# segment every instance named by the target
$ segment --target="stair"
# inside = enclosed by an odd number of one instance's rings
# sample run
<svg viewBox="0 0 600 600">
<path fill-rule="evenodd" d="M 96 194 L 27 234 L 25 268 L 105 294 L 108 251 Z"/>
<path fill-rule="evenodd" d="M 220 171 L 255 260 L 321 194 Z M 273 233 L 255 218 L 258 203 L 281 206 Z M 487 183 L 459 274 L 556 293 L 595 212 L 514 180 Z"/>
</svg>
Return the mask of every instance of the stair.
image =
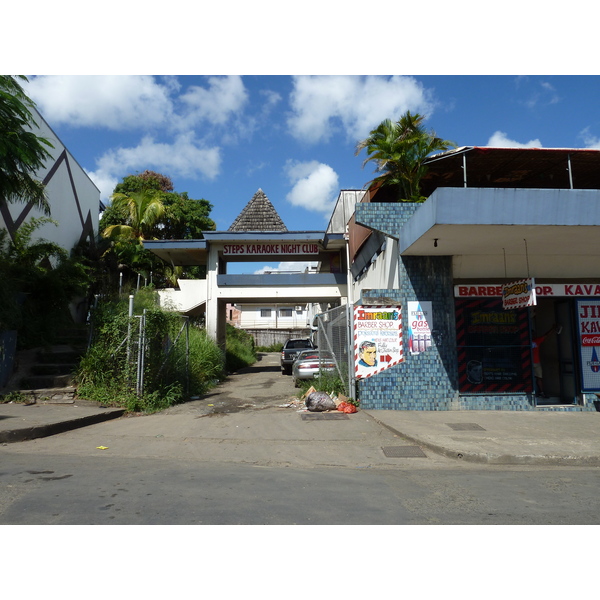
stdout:
<svg viewBox="0 0 600 600">
<path fill-rule="evenodd" d="M 87 346 L 88 332 L 87 328 L 75 328 L 72 330 L 66 331 L 57 339 L 55 344 L 48 347 L 22 351 L 17 353 L 17 368 L 2 393 L 19 392 L 27 404 L 74 404 L 77 390 L 73 385 L 73 375 Z"/>
</svg>

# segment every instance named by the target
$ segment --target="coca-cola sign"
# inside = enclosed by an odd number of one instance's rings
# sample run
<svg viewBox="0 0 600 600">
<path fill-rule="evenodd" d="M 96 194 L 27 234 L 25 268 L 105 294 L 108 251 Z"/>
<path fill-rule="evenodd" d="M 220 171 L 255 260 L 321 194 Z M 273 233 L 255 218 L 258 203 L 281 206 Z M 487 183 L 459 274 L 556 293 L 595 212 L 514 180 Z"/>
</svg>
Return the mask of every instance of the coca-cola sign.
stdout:
<svg viewBox="0 0 600 600">
<path fill-rule="evenodd" d="M 600 335 L 583 335 L 581 338 L 581 345 L 584 346 L 600 346 Z"/>
</svg>

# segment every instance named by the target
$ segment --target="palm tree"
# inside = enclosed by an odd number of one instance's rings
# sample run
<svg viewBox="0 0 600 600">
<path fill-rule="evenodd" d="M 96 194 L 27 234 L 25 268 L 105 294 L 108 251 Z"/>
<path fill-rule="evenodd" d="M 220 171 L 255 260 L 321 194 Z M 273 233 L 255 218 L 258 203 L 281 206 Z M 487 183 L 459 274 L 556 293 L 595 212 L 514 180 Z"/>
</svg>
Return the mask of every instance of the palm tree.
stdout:
<svg viewBox="0 0 600 600">
<path fill-rule="evenodd" d="M 150 237 L 153 229 L 163 216 L 165 212 L 165 207 L 156 190 L 144 189 L 144 190 L 127 194 L 123 193 L 115 193 L 111 198 L 113 207 L 127 215 L 127 222 L 123 224 L 116 224 L 106 227 L 102 233 L 102 237 L 120 240 L 137 240 L 141 241 Z"/>
<path fill-rule="evenodd" d="M 31 111 L 35 105 L 26 95 L 17 79 L 27 81 L 27 77 L 0 75 L 0 204 L 9 202 L 22 201 L 39 208 L 47 214 L 51 214 L 44 186 L 35 176 L 36 172 L 42 168 L 51 156 L 47 148 L 53 148 L 52 144 L 46 139 L 35 135 L 30 129 L 37 126 Z"/>
<path fill-rule="evenodd" d="M 427 131 L 423 124 L 425 117 L 419 114 L 411 114 L 409 110 L 396 123 L 387 118 L 371 131 L 369 137 L 357 143 L 355 156 L 365 148 L 368 156 L 363 163 L 363 167 L 370 161 L 375 161 L 377 165 L 375 172 L 382 173 L 368 184 L 378 183 L 383 186 L 396 186 L 398 190 L 398 201 L 422 202 L 424 198 L 420 195 L 420 182 L 427 169 L 424 163 L 425 158 L 434 152 L 456 147 L 454 142 L 437 137 L 434 131 Z"/>
</svg>

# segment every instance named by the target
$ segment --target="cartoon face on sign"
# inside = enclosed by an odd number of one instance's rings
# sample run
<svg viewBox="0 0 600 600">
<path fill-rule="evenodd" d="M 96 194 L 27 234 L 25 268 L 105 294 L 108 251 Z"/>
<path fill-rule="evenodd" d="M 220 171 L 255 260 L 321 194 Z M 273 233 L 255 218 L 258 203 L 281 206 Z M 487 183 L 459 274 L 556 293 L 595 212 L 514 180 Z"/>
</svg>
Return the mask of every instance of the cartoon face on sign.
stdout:
<svg viewBox="0 0 600 600">
<path fill-rule="evenodd" d="M 359 365 L 365 367 L 373 367 L 377 366 L 377 351 L 376 344 L 371 341 L 365 341 L 360 344 L 359 349 L 359 358 L 360 356 Z"/>
</svg>

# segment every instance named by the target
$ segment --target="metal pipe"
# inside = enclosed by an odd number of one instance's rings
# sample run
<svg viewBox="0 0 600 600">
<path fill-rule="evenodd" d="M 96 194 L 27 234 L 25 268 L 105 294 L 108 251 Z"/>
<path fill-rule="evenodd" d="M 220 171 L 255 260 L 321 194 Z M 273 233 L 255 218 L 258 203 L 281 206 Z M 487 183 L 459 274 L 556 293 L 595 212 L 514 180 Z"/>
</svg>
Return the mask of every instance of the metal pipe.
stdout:
<svg viewBox="0 0 600 600">
<path fill-rule="evenodd" d="M 571 165 L 571 156 L 569 153 L 567 157 L 568 165 L 568 171 L 569 175 L 570 189 L 573 189 L 573 181 Z"/>
</svg>

